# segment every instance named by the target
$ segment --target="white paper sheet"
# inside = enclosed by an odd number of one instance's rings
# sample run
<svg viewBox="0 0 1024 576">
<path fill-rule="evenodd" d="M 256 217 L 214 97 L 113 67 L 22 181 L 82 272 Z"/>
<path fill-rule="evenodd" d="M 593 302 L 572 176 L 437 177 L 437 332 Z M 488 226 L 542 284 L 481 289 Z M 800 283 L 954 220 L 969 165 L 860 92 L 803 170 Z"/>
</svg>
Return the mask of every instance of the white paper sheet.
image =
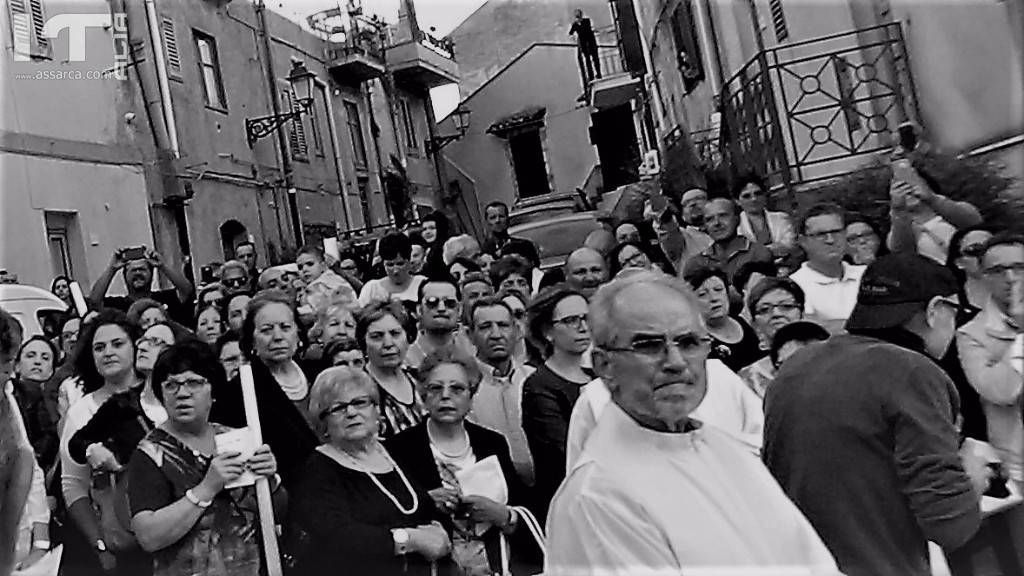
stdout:
<svg viewBox="0 0 1024 576">
<path fill-rule="evenodd" d="M 228 452 L 237 452 L 241 454 L 242 459 L 246 461 L 252 457 L 257 447 L 253 436 L 248 428 L 242 428 L 215 435 L 217 454 Z M 251 486 L 255 484 L 256 475 L 247 470 L 234 481 L 225 486 L 226 490 L 244 486 Z"/>
</svg>

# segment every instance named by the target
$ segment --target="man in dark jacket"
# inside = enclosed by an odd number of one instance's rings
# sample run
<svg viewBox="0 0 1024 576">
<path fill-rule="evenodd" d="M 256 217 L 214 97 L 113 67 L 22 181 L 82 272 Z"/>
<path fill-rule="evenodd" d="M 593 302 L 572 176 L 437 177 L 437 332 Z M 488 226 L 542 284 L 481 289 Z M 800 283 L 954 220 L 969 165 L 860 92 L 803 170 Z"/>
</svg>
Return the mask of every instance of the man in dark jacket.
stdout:
<svg viewBox="0 0 1024 576">
<path fill-rule="evenodd" d="M 957 284 L 948 270 L 917 255 L 899 254 L 880 258 L 865 271 L 855 307 L 845 326 L 850 333 L 798 352 L 783 366 L 766 396 L 764 460 L 775 478 L 816 529 L 847 576 L 883 575 L 924 576 L 930 574 L 927 541 L 933 541 L 948 551 L 965 544 L 980 525 L 979 501 L 988 479 L 984 465 L 971 456 L 961 456 L 955 422 L 959 401 L 953 383 L 932 359 L 942 357 L 955 334 Z"/>
</svg>

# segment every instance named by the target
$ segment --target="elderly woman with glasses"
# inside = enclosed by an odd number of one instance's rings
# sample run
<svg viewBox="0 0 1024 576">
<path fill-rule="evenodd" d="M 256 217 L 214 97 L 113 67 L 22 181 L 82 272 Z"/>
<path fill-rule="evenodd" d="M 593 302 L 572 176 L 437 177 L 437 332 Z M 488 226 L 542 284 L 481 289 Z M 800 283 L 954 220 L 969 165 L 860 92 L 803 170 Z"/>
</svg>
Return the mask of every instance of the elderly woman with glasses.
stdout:
<svg viewBox="0 0 1024 576">
<path fill-rule="evenodd" d="M 421 366 L 417 390 L 429 415 L 426 421 L 397 435 L 387 442 L 388 449 L 400 466 L 408 472 L 413 482 L 427 489 L 436 506 L 443 512 L 451 515 L 454 526 L 453 537 L 453 557 L 464 575 L 471 576 L 487 576 L 501 572 L 502 563 L 500 538 L 515 531 L 520 517 L 506 503 L 523 503 L 526 495 L 513 464 L 507 439 L 499 433 L 466 420 L 482 376 L 475 359 L 452 350 L 440 350 L 427 356 Z M 496 501 L 483 495 L 464 494 L 458 474 L 488 458 L 494 458 L 500 467 L 507 500 Z M 494 485 L 494 492 L 501 492 L 500 486 Z"/>
<path fill-rule="evenodd" d="M 779 329 L 803 318 L 804 292 L 796 283 L 787 278 L 768 277 L 761 280 L 751 288 L 747 299 L 748 309 L 756 330 L 761 337 L 762 349 L 767 349 Z M 776 371 L 775 365 L 770 356 L 766 356 L 741 369 L 738 373 L 750 389 L 763 399 L 768 387 L 774 379 Z"/>
<path fill-rule="evenodd" d="M 574 403 L 579 396 L 581 387 L 591 381 L 592 375 L 583 367 L 583 356 L 591 344 L 589 325 L 587 320 L 588 304 L 582 293 L 566 284 L 560 284 L 542 291 L 535 297 L 528 310 L 528 337 L 543 353 L 545 360 L 524 383 L 522 405 L 523 428 L 534 459 L 537 501 L 543 512 L 565 474 L 568 425 Z"/>
<path fill-rule="evenodd" d="M 272 491 L 280 484 L 275 459 L 268 445 L 258 446 L 249 456 L 230 449 L 218 449 L 218 435 L 232 430 L 209 420 L 215 389 L 225 383 L 224 374 L 213 351 L 203 343 L 193 341 L 171 346 L 160 355 L 153 370 L 152 391 L 165 407 L 169 418 L 141 441 L 129 464 L 128 496 L 135 536 L 143 549 L 151 553 L 154 576 L 257 576 L 261 571 L 257 506 L 253 489 L 247 486 L 228 487 L 246 472 L 271 478 Z"/>
<path fill-rule="evenodd" d="M 409 575 L 448 574 L 453 566 L 449 558 L 450 541 L 431 496 L 410 479 L 378 440 L 380 392 L 378 385 L 363 371 L 342 367 L 332 367 L 319 374 L 311 392 L 310 417 L 324 442 L 305 462 L 299 480 L 290 492 L 289 513 L 286 524 L 286 558 L 297 574 L 308 576 L 333 575 L 342 570 L 353 574 L 382 575 Z"/>
</svg>

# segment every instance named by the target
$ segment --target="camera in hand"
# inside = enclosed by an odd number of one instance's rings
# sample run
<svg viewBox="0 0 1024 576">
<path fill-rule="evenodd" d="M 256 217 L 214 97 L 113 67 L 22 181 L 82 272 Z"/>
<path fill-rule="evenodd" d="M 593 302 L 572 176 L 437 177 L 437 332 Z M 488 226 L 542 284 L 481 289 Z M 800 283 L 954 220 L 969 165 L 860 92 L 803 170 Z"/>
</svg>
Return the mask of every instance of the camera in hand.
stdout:
<svg viewBox="0 0 1024 576">
<path fill-rule="evenodd" d="M 136 246 L 134 247 L 125 248 L 122 253 L 122 258 L 126 261 L 137 260 L 144 259 L 146 254 L 145 246 Z"/>
<path fill-rule="evenodd" d="M 988 466 L 993 472 L 993 476 L 990 478 L 988 488 L 983 495 L 1000 499 L 1009 497 L 1010 493 L 1007 485 L 1008 477 L 1002 466 L 998 463 L 989 463 Z"/>
</svg>

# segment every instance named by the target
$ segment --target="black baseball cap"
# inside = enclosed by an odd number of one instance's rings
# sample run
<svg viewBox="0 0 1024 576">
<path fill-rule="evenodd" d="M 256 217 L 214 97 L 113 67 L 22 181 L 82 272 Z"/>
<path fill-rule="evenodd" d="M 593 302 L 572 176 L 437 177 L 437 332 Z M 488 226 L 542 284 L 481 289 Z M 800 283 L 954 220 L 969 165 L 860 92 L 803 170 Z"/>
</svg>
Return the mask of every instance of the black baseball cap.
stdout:
<svg viewBox="0 0 1024 576">
<path fill-rule="evenodd" d="M 845 325 L 847 330 L 892 328 L 903 324 L 935 297 L 943 297 L 956 304 L 959 286 L 951 271 L 935 262 L 916 254 L 900 253 L 883 256 L 868 266 L 862 277 L 855 306 Z"/>
</svg>

